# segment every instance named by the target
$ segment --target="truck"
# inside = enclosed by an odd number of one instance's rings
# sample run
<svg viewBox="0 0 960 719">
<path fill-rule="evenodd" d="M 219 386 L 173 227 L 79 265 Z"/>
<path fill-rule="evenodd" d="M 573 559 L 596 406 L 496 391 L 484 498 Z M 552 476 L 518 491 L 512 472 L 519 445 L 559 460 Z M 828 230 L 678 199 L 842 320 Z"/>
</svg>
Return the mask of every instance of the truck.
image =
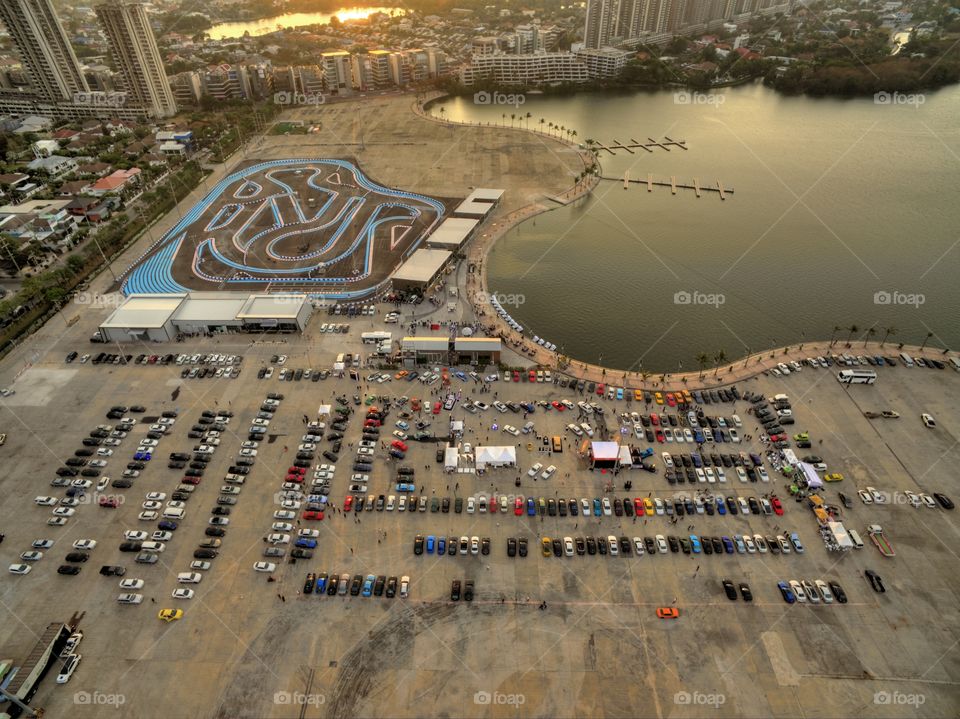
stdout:
<svg viewBox="0 0 960 719">
<path fill-rule="evenodd" d="M 882 555 L 886 557 L 891 557 L 895 556 L 895 551 L 885 535 L 881 526 L 874 524 L 866 527 L 871 539 Z"/>
</svg>

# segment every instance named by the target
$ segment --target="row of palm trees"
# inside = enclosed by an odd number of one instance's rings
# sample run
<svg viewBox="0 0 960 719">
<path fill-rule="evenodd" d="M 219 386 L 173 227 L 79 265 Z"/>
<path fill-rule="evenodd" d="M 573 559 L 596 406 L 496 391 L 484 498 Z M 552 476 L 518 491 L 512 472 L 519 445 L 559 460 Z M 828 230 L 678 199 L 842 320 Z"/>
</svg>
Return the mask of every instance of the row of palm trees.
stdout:
<svg viewBox="0 0 960 719">
<path fill-rule="evenodd" d="M 539 131 L 558 138 L 563 137 L 570 141 L 578 136 L 577 131 L 558 123 L 549 122 L 544 118 L 539 118 L 538 125 Z M 515 127 L 521 127 L 525 129 L 529 129 L 530 120 L 534 117 L 531 112 L 524 113 L 510 113 L 509 118 L 511 128 Z M 441 106 L 438 111 L 442 119 L 445 114 L 445 107 Z M 508 116 L 507 113 L 502 113 L 502 119 L 505 127 Z"/>
<path fill-rule="evenodd" d="M 707 353 L 702 352 L 697 355 L 696 360 L 700 368 L 699 378 L 702 379 L 706 366 L 712 361 L 714 364 L 714 376 L 716 376 L 720 367 L 727 359 L 725 351 L 721 349 L 715 352 L 712 356 Z"/>
<path fill-rule="evenodd" d="M 862 329 L 855 324 L 852 324 L 845 328 L 838 325 L 834 326 L 830 344 L 831 347 L 836 343 L 836 334 L 845 329 L 849 332 L 846 341 L 846 345 L 850 346 L 853 336 Z M 888 338 L 892 335 L 896 335 L 898 331 L 896 327 L 884 327 L 884 335 L 879 347 L 883 347 Z M 866 347 L 869 340 L 877 334 L 877 329 L 871 326 L 864 333 L 864 347 Z M 927 332 L 926 336 L 920 348 L 922 351 L 930 339 L 934 337 L 934 332 Z"/>
</svg>

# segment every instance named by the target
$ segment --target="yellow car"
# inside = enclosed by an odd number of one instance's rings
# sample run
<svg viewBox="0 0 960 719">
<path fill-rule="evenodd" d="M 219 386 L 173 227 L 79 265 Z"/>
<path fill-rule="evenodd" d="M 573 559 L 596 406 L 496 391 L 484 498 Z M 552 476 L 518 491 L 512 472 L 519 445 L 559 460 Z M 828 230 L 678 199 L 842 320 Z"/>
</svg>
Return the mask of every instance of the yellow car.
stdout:
<svg viewBox="0 0 960 719">
<path fill-rule="evenodd" d="M 693 399 L 692 395 L 689 390 L 684 389 L 683 391 L 684 399 L 686 403 L 691 404 L 693 403 Z"/>
<path fill-rule="evenodd" d="M 655 398 L 656 404 L 660 405 L 664 405 L 664 401 L 663 396 L 661 392 L 656 392 L 655 394 Z"/>
<path fill-rule="evenodd" d="M 823 476 L 824 481 L 828 482 L 832 482 L 841 481 L 844 479 L 844 475 L 841 473 L 830 473 L 832 474 L 827 474 Z"/>
<path fill-rule="evenodd" d="M 654 504 L 650 498 L 644 498 L 644 505 L 645 513 L 649 516 L 654 516 L 655 512 Z"/>
<path fill-rule="evenodd" d="M 543 556 L 547 557 L 551 556 L 552 552 L 552 540 L 547 537 L 543 537 L 541 543 L 542 550 Z"/>
<path fill-rule="evenodd" d="M 638 402 L 642 401 L 643 397 L 642 390 L 638 389 L 634 389 L 634 400 Z"/>
<path fill-rule="evenodd" d="M 167 622 L 178 620 L 183 617 L 183 610 L 179 609 L 162 609 L 158 614 L 158 618 Z"/>
</svg>

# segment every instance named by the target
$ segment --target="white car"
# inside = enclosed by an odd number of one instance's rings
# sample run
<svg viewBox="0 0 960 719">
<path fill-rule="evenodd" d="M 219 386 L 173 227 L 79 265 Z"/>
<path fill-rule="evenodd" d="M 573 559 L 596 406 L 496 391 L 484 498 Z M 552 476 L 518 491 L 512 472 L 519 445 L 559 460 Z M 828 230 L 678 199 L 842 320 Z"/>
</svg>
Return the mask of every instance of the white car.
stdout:
<svg viewBox="0 0 960 719">
<path fill-rule="evenodd" d="M 195 560 L 189 564 L 191 569 L 198 570 L 208 570 L 211 568 L 211 564 L 209 561 Z"/>
<path fill-rule="evenodd" d="M 79 654 L 71 654 L 66 657 L 66 659 L 57 677 L 56 683 L 60 684 L 64 684 L 68 682 L 72 676 L 83 656 Z"/>
<path fill-rule="evenodd" d="M 140 512 L 137 518 L 141 521 L 153 521 L 157 520 L 159 516 L 158 512 L 152 510 Z"/>
<path fill-rule="evenodd" d="M 288 532 L 294 529 L 293 525 L 288 522 L 274 522 L 271 526 L 272 530 L 276 532 Z"/>
<path fill-rule="evenodd" d="M 296 515 L 295 512 L 287 510 L 278 510 L 274 512 L 274 519 L 281 520 L 290 520 L 295 519 Z"/>
<path fill-rule="evenodd" d="M 933 416 L 927 413 L 921 414 L 921 419 L 925 427 L 930 428 L 936 428 L 936 422 Z"/>
<path fill-rule="evenodd" d="M 75 509 L 67 507 L 58 507 L 52 511 L 53 515 L 57 517 L 70 517 L 74 515 L 76 511 Z"/>
<path fill-rule="evenodd" d="M 96 489 L 97 492 L 101 492 L 105 490 L 110 481 L 110 477 L 104 476 L 97 482 Z"/>
<path fill-rule="evenodd" d="M 113 455 L 113 450 L 108 448 L 100 447 L 97 451 L 97 455 L 101 457 L 109 457 Z"/>
<path fill-rule="evenodd" d="M 175 599 L 187 600 L 192 599 L 195 595 L 195 591 L 191 589 L 185 588 L 178 588 L 173 591 L 171 596 Z"/>
<path fill-rule="evenodd" d="M 239 453 L 240 456 L 249 457 L 256 457 L 258 453 L 257 449 L 247 448 L 242 448 Z"/>
<path fill-rule="evenodd" d="M 520 433 L 518 429 L 511 425 L 506 425 L 503 427 L 503 431 L 513 436 L 518 436 Z"/>
<path fill-rule="evenodd" d="M 31 551 L 26 551 L 20 554 L 20 560 L 27 562 L 32 562 L 41 560 L 44 557 L 43 552 L 35 550 L 29 550 Z"/>
<path fill-rule="evenodd" d="M 555 474 L 557 470 L 556 466 L 550 465 L 545 469 L 541 475 L 541 480 L 547 480 L 551 478 Z"/>
<path fill-rule="evenodd" d="M 131 578 L 129 579 L 124 579 L 119 582 L 119 588 L 126 590 L 138 590 L 144 588 L 144 580 L 135 578 Z"/>
<path fill-rule="evenodd" d="M 158 542 L 167 542 L 173 539 L 173 533 L 168 531 L 157 530 L 152 533 L 151 537 L 151 541 Z"/>
<path fill-rule="evenodd" d="M 57 516 L 55 517 L 51 517 L 46 521 L 47 525 L 52 526 L 62 526 L 67 525 L 68 519 L 64 517 Z"/>
<path fill-rule="evenodd" d="M 866 487 L 866 489 L 870 494 L 875 504 L 881 504 L 886 503 L 887 500 L 886 495 L 875 488 L 870 486 Z"/>
<path fill-rule="evenodd" d="M 84 550 L 89 551 L 94 549 L 97 545 L 97 541 L 92 539 L 77 539 L 73 544 L 74 549 L 80 550 Z"/>
<path fill-rule="evenodd" d="M 13 574 L 18 575 L 24 575 L 29 573 L 33 569 L 30 565 L 21 563 L 17 563 L 9 565 L 8 571 Z"/>
<path fill-rule="evenodd" d="M 320 534 L 319 530 L 313 529 L 300 529 L 298 532 L 298 537 L 303 538 L 319 538 Z"/>
<path fill-rule="evenodd" d="M 476 509 L 476 501 L 474 497 L 468 497 L 467 502 L 467 508 L 466 510 L 468 514 L 474 513 Z"/>
<path fill-rule="evenodd" d="M 129 541 L 146 541 L 149 537 L 148 533 L 145 531 L 128 530 L 124 532 L 124 538 Z"/>
<path fill-rule="evenodd" d="M 602 500 L 602 509 L 604 516 L 610 516 L 612 513 L 612 509 L 610 500 L 606 496 Z"/>
<path fill-rule="evenodd" d="M 253 566 L 254 570 L 258 572 L 266 572 L 271 573 L 276 570 L 276 564 L 268 562 L 256 562 Z"/>
<path fill-rule="evenodd" d="M 283 544 L 288 544 L 290 541 L 290 534 L 273 533 L 267 536 L 267 542 L 274 545 Z"/>
<path fill-rule="evenodd" d="M 151 492 L 146 495 L 145 499 L 151 501 L 164 501 L 167 497 L 166 493 L 162 492 Z"/>
<path fill-rule="evenodd" d="M 147 510 L 159 510 L 162 506 L 162 502 L 150 500 L 142 502 L 142 509 Z"/>
<path fill-rule="evenodd" d="M 399 595 L 402 599 L 408 597 L 410 581 L 410 577 L 406 575 L 401 577 L 400 584 L 400 588 Z"/>
<path fill-rule="evenodd" d="M 535 477 L 540 473 L 544 466 L 540 463 L 536 463 L 528 470 L 527 475 L 531 477 Z"/>
<path fill-rule="evenodd" d="M 56 498 L 49 496 L 37 496 L 34 501 L 36 505 L 45 506 L 55 506 L 58 504 L 58 500 Z"/>
</svg>

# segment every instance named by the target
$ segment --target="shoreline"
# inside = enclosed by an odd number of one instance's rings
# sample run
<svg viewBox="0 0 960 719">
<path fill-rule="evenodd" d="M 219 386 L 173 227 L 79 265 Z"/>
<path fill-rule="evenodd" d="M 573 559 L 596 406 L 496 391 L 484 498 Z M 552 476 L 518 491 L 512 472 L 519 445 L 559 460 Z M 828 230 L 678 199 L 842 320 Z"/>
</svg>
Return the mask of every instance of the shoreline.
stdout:
<svg viewBox="0 0 960 719">
<path fill-rule="evenodd" d="M 766 374 L 779 363 L 802 359 L 806 357 L 841 353 L 862 354 L 872 347 L 882 354 L 894 349 L 894 354 L 904 351 L 924 358 L 957 356 L 953 351 L 942 349 L 888 342 L 882 347 L 875 341 L 864 346 L 862 337 L 849 342 L 820 340 L 770 348 L 733 359 L 722 366 L 688 372 L 650 371 L 632 368 L 627 370 L 602 366 L 547 350 L 525 335 L 512 329 L 485 302 L 481 304 L 479 295 L 489 297 L 486 258 L 498 240 L 520 223 L 561 206 L 544 196 L 544 202 L 535 202 L 505 215 L 493 215 L 488 232 L 472 239 L 465 251 L 465 259 L 476 266 L 476 273 L 467 273 L 466 293 L 477 320 L 489 335 L 500 337 L 510 352 L 524 365 L 538 366 L 588 381 L 611 384 L 629 389 L 661 390 L 668 385 L 690 389 L 710 389 L 753 378 Z M 480 123 L 463 122 L 437 117 L 427 110 L 442 99 L 455 97 L 444 91 L 435 91 L 415 100 L 412 109 L 418 116 L 438 123 L 461 127 L 491 127 Z M 599 179 L 592 175 L 560 195 L 571 203 L 578 201 L 590 194 L 599 183 Z M 578 143 L 522 127 L 507 127 L 502 130 L 529 132 L 560 142 L 578 151 L 582 159 L 591 156 L 596 167 L 600 168 L 599 159 L 588 150 L 581 150 Z M 590 168 L 584 159 L 584 169 Z M 501 358 L 501 364 L 510 364 Z"/>
</svg>

